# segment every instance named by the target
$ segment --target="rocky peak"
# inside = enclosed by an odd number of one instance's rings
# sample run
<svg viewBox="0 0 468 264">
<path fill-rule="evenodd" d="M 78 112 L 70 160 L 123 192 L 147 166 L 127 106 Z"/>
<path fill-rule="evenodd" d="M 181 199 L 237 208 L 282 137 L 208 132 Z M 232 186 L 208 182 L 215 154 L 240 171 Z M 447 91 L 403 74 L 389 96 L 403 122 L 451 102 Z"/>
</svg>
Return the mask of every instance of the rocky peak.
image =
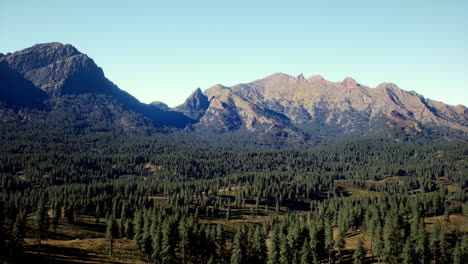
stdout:
<svg viewBox="0 0 468 264">
<path fill-rule="evenodd" d="M 342 84 L 343 82 L 344 87 L 350 89 L 350 88 L 354 88 L 358 87 L 358 86 L 357 82 L 353 79 L 349 77 L 347 77 L 343 80 Z"/>
<path fill-rule="evenodd" d="M 307 79 L 311 82 L 322 82 L 326 80 L 320 75 L 315 75 L 308 78 L 310 79 Z"/>
<path fill-rule="evenodd" d="M 73 46 L 54 42 L 54 43 L 39 44 L 29 48 L 19 51 L 0 59 L 6 61 L 11 68 L 19 72 L 36 86 L 52 96 L 74 93 L 84 93 L 93 92 L 106 93 L 113 89 L 114 85 L 106 79 L 102 70 L 95 64 L 93 60 L 86 55 L 81 53 Z"/>
<path fill-rule="evenodd" d="M 8 63 L 10 67 L 18 71 L 23 74 L 31 70 L 42 67 L 46 66 L 54 62 L 68 58 L 76 55 L 81 54 L 76 48 L 68 44 L 64 45 L 64 44 L 53 42 L 55 43 L 38 44 L 32 47 L 19 51 L 9 55 L 4 58 Z"/>
<path fill-rule="evenodd" d="M 284 80 L 295 79 L 294 77 L 280 72 L 278 72 L 256 81 L 271 80 Z"/>
<path fill-rule="evenodd" d="M 201 89 L 202 88 L 197 88 L 193 93 L 192 91 L 191 97 L 196 98 L 204 97 L 204 95 Z"/>
<path fill-rule="evenodd" d="M 210 103 L 207 96 L 202 92 L 200 88 L 197 88 L 185 101 L 182 105 L 176 107 L 176 110 L 182 112 L 189 117 L 195 120 L 197 120 L 201 118 L 204 114 L 208 108 Z"/>
<path fill-rule="evenodd" d="M 305 78 L 303 74 L 301 74 L 303 73 L 299 74 L 296 78 L 297 81 L 300 82 L 305 80 Z"/>
<path fill-rule="evenodd" d="M 200 88 L 197 88 L 187 99 L 184 104 L 186 105 L 190 105 L 199 108 L 206 108 L 208 105 L 209 104 L 208 99 L 203 93 Z"/>
<path fill-rule="evenodd" d="M 380 84 L 375 88 L 378 89 L 399 89 L 397 85 L 393 83 L 390 83 L 384 82 Z"/>
</svg>

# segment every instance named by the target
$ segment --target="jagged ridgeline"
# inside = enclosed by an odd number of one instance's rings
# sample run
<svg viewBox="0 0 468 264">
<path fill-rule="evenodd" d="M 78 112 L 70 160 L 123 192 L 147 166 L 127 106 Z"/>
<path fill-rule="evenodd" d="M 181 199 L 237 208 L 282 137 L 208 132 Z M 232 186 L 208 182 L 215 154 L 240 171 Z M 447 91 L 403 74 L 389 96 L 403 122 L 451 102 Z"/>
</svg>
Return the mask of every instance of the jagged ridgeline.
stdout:
<svg viewBox="0 0 468 264">
<path fill-rule="evenodd" d="M 245 142 L 275 147 L 308 146 L 328 144 L 345 138 L 377 135 L 389 137 L 413 136 L 419 138 L 429 135 L 440 140 L 465 140 L 468 129 L 468 112 L 466 107 L 461 105 L 453 106 L 425 98 L 420 94 L 403 90 L 391 83 L 383 83 L 374 89 L 358 83 L 349 77 L 340 82 L 330 82 L 319 76 L 306 78 L 302 75 L 294 77 L 279 73 L 252 82 L 229 87 L 218 85 L 203 91 L 198 87 L 182 105 L 172 108 L 161 102 L 145 104 L 119 88 L 104 76 L 103 70 L 96 65 L 93 60 L 72 46 L 58 43 L 41 44 L 10 54 L 0 56 L 0 101 L 3 120 L 13 120 L 37 129 L 46 129 L 50 128 L 69 131 L 74 134 L 107 133 L 150 135 L 160 132 L 199 135 Z"/>
</svg>

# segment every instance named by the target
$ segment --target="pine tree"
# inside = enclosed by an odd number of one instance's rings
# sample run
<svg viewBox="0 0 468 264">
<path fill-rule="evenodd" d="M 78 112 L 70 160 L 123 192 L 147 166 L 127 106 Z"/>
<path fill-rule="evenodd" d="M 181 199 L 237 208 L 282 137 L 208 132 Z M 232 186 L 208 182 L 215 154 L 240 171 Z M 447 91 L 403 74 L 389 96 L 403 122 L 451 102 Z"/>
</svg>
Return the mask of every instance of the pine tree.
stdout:
<svg viewBox="0 0 468 264">
<path fill-rule="evenodd" d="M 300 251 L 300 263 L 303 264 L 308 264 L 313 262 L 311 260 L 313 259 L 308 239 L 305 239 Z"/>
<path fill-rule="evenodd" d="M 133 222 L 129 220 L 125 221 L 125 227 L 124 225 L 125 232 L 125 236 L 129 239 L 133 239 L 134 233 L 133 234 L 134 230 Z"/>
<path fill-rule="evenodd" d="M 335 242 L 335 246 L 337 249 L 336 255 L 337 259 L 337 263 L 342 263 L 343 261 L 343 255 L 345 247 L 344 232 L 343 232 L 340 230 Z"/>
<path fill-rule="evenodd" d="M 429 263 L 428 241 L 427 234 L 424 224 L 424 219 L 421 219 L 418 226 L 418 230 L 416 238 L 415 251 L 415 252 L 420 263 L 424 264 Z"/>
<path fill-rule="evenodd" d="M 75 205 L 73 203 L 69 203 L 65 206 L 64 215 L 66 219 L 69 224 L 74 224 L 75 222 Z"/>
<path fill-rule="evenodd" d="M 453 252 L 453 264 L 460 264 L 464 263 L 464 259 L 466 260 L 464 257 L 462 245 L 460 241 L 457 241 Z"/>
<path fill-rule="evenodd" d="M 154 217 L 154 211 L 147 211 L 144 215 L 144 223 L 142 232 L 142 247 L 143 251 L 149 259 L 150 256 L 151 258 L 152 250 L 153 252 L 152 246 L 151 227 L 153 223 Z"/>
<path fill-rule="evenodd" d="M 106 238 L 109 242 L 109 254 L 112 258 L 113 254 L 114 239 L 118 238 L 119 233 L 118 228 L 118 226 L 114 217 L 112 216 L 108 219 L 106 233 Z"/>
<path fill-rule="evenodd" d="M 384 243 L 383 245 L 383 240 L 382 235 L 381 228 L 380 224 L 377 224 L 374 230 L 372 248 L 372 252 L 375 257 L 377 257 L 379 264 L 380 262 L 381 255 Z"/>
<path fill-rule="evenodd" d="M 321 259 L 325 258 L 325 247 L 324 234 L 324 230 L 325 229 L 321 228 L 317 230 L 317 227 L 315 227 L 310 229 L 309 236 L 309 244 L 308 249 L 310 252 L 310 256 L 309 263 L 313 263 L 315 264 L 319 263 Z"/>
<path fill-rule="evenodd" d="M 258 264 L 266 263 L 267 259 L 267 249 L 265 241 L 265 237 L 260 227 L 258 225 L 255 229 L 255 233 L 253 234 L 252 245 L 251 243 L 252 249 L 252 258 L 254 261 L 254 263 L 260 263 Z"/>
<path fill-rule="evenodd" d="M 53 223 L 54 233 L 58 232 L 57 231 L 58 224 L 60 220 L 62 212 L 62 207 L 59 203 L 58 205 L 56 205 L 54 212 Z"/>
<path fill-rule="evenodd" d="M 363 244 L 362 238 L 360 238 L 358 242 L 358 245 L 353 255 L 353 264 L 362 264 L 364 263 L 364 259 L 366 254 L 366 251 Z"/>
<path fill-rule="evenodd" d="M 301 241 L 300 237 L 301 235 L 301 230 L 299 225 L 297 222 L 289 226 L 289 228 L 287 236 L 288 246 L 290 250 L 290 253 L 291 257 L 290 262 L 294 263 L 298 263 L 300 259 L 300 255 L 299 252 L 302 246 Z"/>
<path fill-rule="evenodd" d="M 226 220 L 231 220 L 231 204 L 229 200 L 227 211 L 226 214 Z"/>
<path fill-rule="evenodd" d="M 449 215 L 449 211 L 447 205 L 446 206 L 446 207 L 444 211 L 444 220 L 446 226 L 448 224 L 450 220 Z"/>
<path fill-rule="evenodd" d="M 277 228 L 274 228 L 272 231 L 270 242 L 270 248 L 268 256 L 268 264 L 274 264 L 278 263 L 279 259 L 279 239 L 278 232 L 279 232 Z"/>
<path fill-rule="evenodd" d="M 404 264 L 411 264 L 419 262 L 417 260 L 417 258 L 416 253 L 414 249 L 413 243 L 410 238 L 408 238 L 403 249 L 404 258 L 403 261 Z"/>
<path fill-rule="evenodd" d="M 23 213 L 19 213 L 16 217 L 13 227 L 10 243 L 10 255 L 14 256 L 15 257 L 22 255 L 23 251 L 23 246 L 25 234 L 26 222 L 26 215 Z"/>
<path fill-rule="evenodd" d="M 329 221 L 325 221 L 325 246 L 326 250 L 328 253 L 328 259 L 330 264 L 332 260 L 332 257 L 331 257 L 334 244 L 333 236 L 333 232 L 332 227 Z"/>
<path fill-rule="evenodd" d="M 242 247 L 242 243 L 244 243 L 244 241 L 242 241 L 242 233 L 239 227 L 233 239 L 232 252 L 230 262 L 232 264 L 240 264 L 244 263 L 243 260 L 245 256 L 243 256 Z"/>
<path fill-rule="evenodd" d="M 101 207 L 99 203 L 96 205 L 95 214 L 95 222 L 98 223 L 99 223 L 100 217 L 102 213 L 101 211 Z"/>
<path fill-rule="evenodd" d="M 439 237 L 439 258 L 438 262 L 442 264 L 444 263 L 448 263 L 450 262 L 449 251 L 449 245 L 447 241 L 445 232 L 442 230 Z"/>
<path fill-rule="evenodd" d="M 137 211 L 136 215 L 135 213 L 134 224 L 134 234 L 133 239 L 135 244 L 138 248 L 140 250 L 144 249 L 143 248 L 143 232 L 144 220 L 141 211 Z"/>
<path fill-rule="evenodd" d="M 34 225 L 34 229 L 37 243 L 38 243 L 38 252 L 40 252 L 40 248 L 42 239 L 46 237 L 49 227 L 49 220 L 46 207 L 45 208 L 45 203 L 44 201 L 40 201 L 38 207 L 36 211 L 36 217 Z"/>
<path fill-rule="evenodd" d="M 185 264 L 186 258 L 186 254 L 189 241 L 189 236 L 188 229 L 186 226 L 186 222 L 182 219 L 179 223 L 178 229 L 179 233 L 179 244 L 180 250 L 182 257 L 182 263 Z"/>
<path fill-rule="evenodd" d="M 432 253 L 432 258 L 437 264 L 440 257 L 440 238 L 442 230 L 439 222 L 437 222 L 433 225 L 430 241 L 430 246 Z"/>
<path fill-rule="evenodd" d="M 279 240 L 280 241 L 279 248 L 279 263 L 282 264 L 289 264 L 291 261 L 292 256 L 291 255 L 291 249 L 289 248 L 289 244 L 287 238 L 287 237 L 284 233 L 280 233 Z"/>
<path fill-rule="evenodd" d="M 162 241 L 161 234 L 161 230 L 158 228 L 154 230 L 153 231 L 151 235 L 152 239 L 152 251 L 151 258 L 153 259 L 154 263 L 158 263 L 161 258 L 161 239 Z"/>
<path fill-rule="evenodd" d="M 165 220 L 162 229 L 161 252 L 162 260 L 163 263 L 171 263 L 174 256 L 174 251 L 175 249 L 171 240 L 172 230 L 171 224 L 170 224 L 169 220 Z"/>
<path fill-rule="evenodd" d="M 391 264 L 395 263 L 399 263 L 398 261 L 401 250 L 400 244 L 402 239 L 399 226 L 397 222 L 397 218 L 393 215 L 389 215 L 386 220 L 384 228 L 384 247 L 382 253 L 383 258 L 386 262 Z"/>
<path fill-rule="evenodd" d="M 224 253 L 225 245 L 226 241 L 225 243 L 224 229 L 222 225 L 220 224 L 218 224 L 216 228 L 216 238 L 215 242 L 216 252 L 218 259 L 219 263 L 222 263 L 223 251 Z"/>
</svg>

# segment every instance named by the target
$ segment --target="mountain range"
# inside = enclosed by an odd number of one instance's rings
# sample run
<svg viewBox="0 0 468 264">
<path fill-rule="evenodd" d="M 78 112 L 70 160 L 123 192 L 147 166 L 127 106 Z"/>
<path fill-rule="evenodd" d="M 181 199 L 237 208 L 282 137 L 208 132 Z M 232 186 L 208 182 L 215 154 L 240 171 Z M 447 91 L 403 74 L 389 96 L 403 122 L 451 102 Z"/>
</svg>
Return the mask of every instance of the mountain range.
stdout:
<svg viewBox="0 0 468 264">
<path fill-rule="evenodd" d="M 203 91 L 199 87 L 179 106 L 172 108 L 161 102 L 142 103 L 106 78 L 102 69 L 95 64 L 93 60 L 72 46 L 59 43 L 39 44 L 11 54 L 0 54 L 0 122 L 7 124 L 14 122 L 21 124 L 30 122 L 43 123 L 52 122 L 54 126 L 70 125 L 74 130 L 108 132 L 117 129 L 125 134 L 137 131 L 169 131 L 173 133 L 184 133 L 239 136 L 244 134 L 257 141 L 273 140 L 284 142 L 307 143 L 311 144 L 335 140 L 348 136 L 367 136 L 386 133 L 392 131 L 412 135 L 436 130 L 451 131 L 465 142 L 468 131 L 468 112 L 466 107 L 461 105 L 453 106 L 429 99 L 413 91 L 406 91 L 391 83 L 383 83 L 374 88 L 358 83 L 353 78 L 346 78 L 341 82 L 331 82 L 318 75 L 307 78 L 302 75 L 295 77 L 279 73 L 248 83 L 239 84 L 229 87 L 218 84 Z"/>
</svg>

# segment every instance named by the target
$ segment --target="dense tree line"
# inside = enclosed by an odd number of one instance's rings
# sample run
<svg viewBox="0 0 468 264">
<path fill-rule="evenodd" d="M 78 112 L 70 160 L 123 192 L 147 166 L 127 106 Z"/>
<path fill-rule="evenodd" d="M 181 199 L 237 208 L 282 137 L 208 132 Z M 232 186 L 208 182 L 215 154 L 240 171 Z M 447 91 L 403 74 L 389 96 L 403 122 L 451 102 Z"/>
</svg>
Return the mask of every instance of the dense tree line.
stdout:
<svg viewBox="0 0 468 264">
<path fill-rule="evenodd" d="M 109 242 L 109 254 L 113 255 L 115 239 L 130 238 L 148 260 L 157 263 L 321 263 L 329 262 L 366 263 L 366 252 L 371 252 L 373 259 L 388 263 L 460 263 L 467 258 L 467 235 L 459 231 L 449 232 L 445 229 L 452 214 L 468 214 L 467 202 L 468 143 L 437 145 L 404 144 L 382 139 L 344 141 L 331 146 L 305 150 L 241 150 L 226 146 L 206 146 L 192 142 L 183 136 L 167 136 L 121 138 L 88 135 L 31 141 L 25 135 L 0 141 L 0 252 L 4 259 L 19 260 L 23 254 L 25 237 L 29 231 L 37 242 L 37 251 L 41 252 L 41 242 L 54 232 L 61 221 L 73 225 L 90 218 L 107 227 L 104 236 Z M 342 180 L 361 190 L 379 192 L 379 196 L 349 198 L 347 192 L 340 187 Z M 225 224 L 239 219 L 244 214 L 267 217 L 265 222 L 237 224 L 235 230 L 227 229 Z M 356 249 L 351 252 L 346 246 L 346 241 L 352 234 L 360 234 L 366 241 L 360 240 Z M 428 226 L 425 218 L 441 215 L 445 221 Z M 32 227 L 27 225 L 27 218 L 33 219 Z M 164 197 L 168 200 L 162 204 L 157 197 Z M 400 175 L 401 180 L 387 180 Z M 446 185 L 454 186 L 450 192 Z"/>
</svg>

